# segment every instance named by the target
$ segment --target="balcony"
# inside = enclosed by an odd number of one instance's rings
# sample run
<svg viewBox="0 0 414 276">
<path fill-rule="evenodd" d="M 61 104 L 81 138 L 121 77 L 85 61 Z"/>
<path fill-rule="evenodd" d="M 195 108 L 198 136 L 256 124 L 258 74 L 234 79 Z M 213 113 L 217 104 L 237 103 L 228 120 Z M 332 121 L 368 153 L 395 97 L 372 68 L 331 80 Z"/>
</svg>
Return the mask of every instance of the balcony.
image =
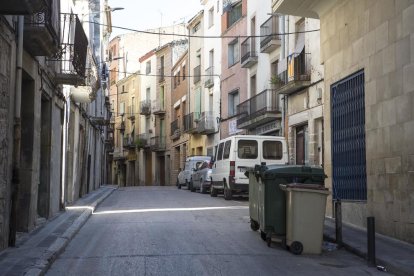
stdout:
<svg viewBox="0 0 414 276">
<path fill-rule="evenodd" d="M 183 119 L 184 131 L 186 133 L 198 133 L 197 126 L 197 122 L 199 121 L 200 115 L 198 112 L 192 112 L 192 113 L 185 115 Z"/>
<path fill-rule="evenodd" d="M 134 105 L 130 105 L 132 106 L 128 106 L 127 109 L 127 118 L 131 120 L 132 121 L 136 120 L 135 119 L 135 109 L 136 109 Z"/>
<path fill-rule="evenodd" d="M 180 120 L 178 118 L 171 123 L 171 133 L 170 135 L 172 140 L 176 140 L 176 139 L 180 138 L 181 134 Z"/>
<path fill-rule="evenodd" d="M 241 44 L 241 67 L 244 68 L 249 68 L 258 62 L 258 55 L 256 49 L 256 38 L 254 37 L 248 37 L 248 38 L 244 40 Z"/>
<path fill-rule="evenodd" d="M 106 131 L 107 129 L 107 133 L 113 133 L 114 131 L 114 126 L 111 122 L 109 126 L 107 126 Z"/>
<path fill-rule="evenodd" d="M 293 54 L 288 57 L 287 61 L 287 70 L 280 74 L 278 79 L 280 84 L 280 88 L 278 89 L 278 93 L 283 94 L 291 94 L 304 89 L 311 84 L 311 55 L 303 52 L 300 54 Z"/>
<path fill-rule="evenodd" d="M 164 115 L 166 111 L 165 112 L 165 107 L 164 100 L 158 99 L 154 100 L 153 100 L 151 105 L 152 109 L 152 113 L 155 115 Z"/>
<path fill-rule="evenodd" d="M 113 160 L 116 161 L 118 160 L 121 161 L 126 159 L 127 154 L 125 153 L 124 152 L 123 148 L 119 147 L 115 147 L 113 151 Z"/>
<path fill-rule="evenodd" d="M 123 133 L 125 130 L 125 124 L 123 121 L 118 125 L 117 125 L 116 129 Z"/>
<path fill-rule="evenodd" d="M 193 78 L 194 82 L 193 82 L 194 84 L 198 83 L 201 79 L 201 65 L 196 66 L 193 70 Z"/>
<path fill-rule="evenodd" d="M 60 27 L 59 13 L 52 5 L 52 1 L 47 1 L 43 0 L 44 4 L 40 10 L 35 13 L 24 16 L 24 48 L 33 56 L 44 56 L 51 57 L 59 51 L 59 37 L 58 35 Z M 15 1 L 6 1 L 10 3 Z"/>
<path fill-rule="evenodd" d="M 86 63 L 88 52 L 88 40 L 81 23 L 76 14 L 61 13 L 61 42 L 59 51 L 50 59 L 61 63 L 60 73 L 57 73 L 55 79 L 58 84 L 65 84 L 77 86 L 80 85 L 85 85 L 86 81 Z"/>
<path fill-rule="evenodd" d="M 166 68 L 162 67 L 158 69 L 158 83 L 161 83 L 165 81 L 165 69 Z"/>
<path fill-rule="evenodd" d="M 206 77 L 205 82 L 205 84 L 204 84 L 206 88 L 210 88 L 214 86 L 214 66 L 210 66 L 212 67 L 207 68 L 205 72 Z"/>
<path fill-rule="evenodd" d="M 10 1 L 1 1 L 0 6 L 0 14 L 13 15 L 27 15 L 35 13 L 41 11 L 44 6 L 46 5 L 46 1 L 44 0 L 14 0 Z"/>
<path fill-rule="evenodd" d="M 277 49 L 281 44 L 281 38 L 279 34 L 279 16 L 272 16 L 260 26 L 260 33 L 261 37 L 260 44 L 260 49 L 261 53 L 269 53 Z"/>
<path fill-rule="evenodd" d="M 135 149 L 136 147 L 135 139 L 134 139 L 135 137 L 131 135 L 132 136 L 128 135 L 125 135 L 123 139 L 124 139 L 123 142 L 123 147 L 129 149 Z"/>
<path fill-rule="evenodd" d="M 242 129 L 250 129 L 255 128 L 260 125 L 265 124 L 276 119 L 281 118 L 281 114 L 279 104 L 279 95 L 276 90 L 268 89 L 254 96 L 246 101 L 242 103 L 237 106 L 238 114 L 237 124 L 237 128 Z"/>
<path fill-rule="evenodd" d="M 203 134 L 207 135 L 211 134 L 215 132 L 215 118 L 212 111 L 207 111 L 202 113 L 197 126 L 197 131 L 199 134 Z"/>
<path fill-rule="evenodd" d="M 146 116 L 151 114 L 151 100 L 147 99 L 140 102 L 140 114 L 142 115 L 146 115 Z"/>
<path fill-rule="evenodd" d="M 166 140 L 165 136 L 155 136 L 150 138 L 150 146 L 151 150 L 157 152 L 161 151 L 165 151 L 166 149 Z"/>
<path fill-rule="evenodd" d="M 143 133 L 136 136 L 136 144 L 138 149 L 147 148 L 150 146 L 149 143 L 149 134 L 147 133 Z"/>
<path fill-rule="evenodd" d="M 278 13 L 289 15 L 293 15 L 302 17 L 319 19 L 318 13 L 319 15 L 329 10 L 334 6 L 337 5 L 339 0 L 302 0 L 298 1 L 278 0 L 272 0 L 272 11 Z"/>
</svg>

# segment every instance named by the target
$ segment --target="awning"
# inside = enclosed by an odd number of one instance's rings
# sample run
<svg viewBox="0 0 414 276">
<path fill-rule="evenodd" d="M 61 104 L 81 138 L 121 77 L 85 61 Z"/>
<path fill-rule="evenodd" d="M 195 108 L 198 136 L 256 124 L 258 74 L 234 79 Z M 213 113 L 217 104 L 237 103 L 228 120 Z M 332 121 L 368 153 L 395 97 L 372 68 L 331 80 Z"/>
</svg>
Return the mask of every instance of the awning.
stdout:
<svg viewBox="0 0 414 276">
<path fill-rule="evenodd" d="M 88 86 L 79 86 L 77 87 L 71 87 L 70 90 L 70 94 L 71 98 L 74 102 L 81 103 L 90 103 L 92 102 L 91 93 L 92 92 L 90 87 Z"/>
</svg>

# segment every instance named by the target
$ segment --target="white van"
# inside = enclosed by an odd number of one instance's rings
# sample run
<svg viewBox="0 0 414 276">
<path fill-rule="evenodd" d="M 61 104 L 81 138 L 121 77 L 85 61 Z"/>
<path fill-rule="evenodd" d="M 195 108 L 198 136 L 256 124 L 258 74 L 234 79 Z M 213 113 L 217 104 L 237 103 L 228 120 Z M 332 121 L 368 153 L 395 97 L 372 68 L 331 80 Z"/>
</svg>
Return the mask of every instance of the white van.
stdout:
<svg viewBox="0 0 414 276">
<path fill-rule="evenodd" d="M 222 140 L 216 145 L 214 161 L 212 168 L 212 183 L 210 191 L 211 196 L 217 196 L 218 191 L 222 191 L 226 200 L 231 200 L 233 193 L 248 193 L 248 186 L 249 180 L 244 174 L 247 168 L 264 163 L 267 165 L 283 165 L 288 164 L 288 156 L 287 145 L 284 137 L 272 136 L 246 135 L 235 135 Z"/>
</svg>

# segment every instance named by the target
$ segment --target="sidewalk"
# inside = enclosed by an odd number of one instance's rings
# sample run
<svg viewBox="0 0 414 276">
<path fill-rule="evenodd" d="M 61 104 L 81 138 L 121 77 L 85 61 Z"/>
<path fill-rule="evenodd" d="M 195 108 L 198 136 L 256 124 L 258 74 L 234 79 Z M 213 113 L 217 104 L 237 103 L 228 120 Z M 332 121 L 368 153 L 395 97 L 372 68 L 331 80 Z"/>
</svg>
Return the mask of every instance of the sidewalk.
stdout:
<svg viewBox="0 0 414 276">
<path fill-rule="evenodd" d="M 108 185 L 100 188 L 79 199 L 64 212 L 62 212 L 52 219 L 48 221 L 43 225 L 30 233 L 19 236 L 15 247 L 6 249 L 0 253 L 0 275 L 43 275 L 56 258 L 62 253 L 67 245 L 80 229 L 98 205 L 114 191 L 118 187 Z M 93 208 L 82 208 L 82 206 L 90 206 Z"/>
<path fill-rule="evenodd" d="M 377 265 L 385 267 L 385 268 L 389 273 L 397 275 L 414 275 L 414 245 L 407 243 L 385 236 L 376 233 L 376 245 L 375 243 Z M 343 224 L 342 231 L 343 243 L 345 248 L 363 258 L 367 259 L 367 235 L 366 230 L 350 226 Z M 335 241 L 335 223 L 333 219 L 329 219 L 325 219 L 324 238 L 330 241 Z"/>
</svg>

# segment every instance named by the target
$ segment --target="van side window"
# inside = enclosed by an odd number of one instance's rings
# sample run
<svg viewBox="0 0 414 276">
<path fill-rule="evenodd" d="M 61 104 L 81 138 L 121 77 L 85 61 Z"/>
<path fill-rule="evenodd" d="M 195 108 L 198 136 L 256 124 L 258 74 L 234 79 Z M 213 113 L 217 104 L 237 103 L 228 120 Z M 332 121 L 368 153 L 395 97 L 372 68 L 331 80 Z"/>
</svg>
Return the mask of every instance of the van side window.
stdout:
<svg viewBox="0 0 414 276">
<path fill-rule="evenodd" d="M 230 154 L 231 142 L 231 140 L 227 141 L 226 140 L 224 148 L 223 159 L 228 159 Z"/>
<path fill-rule="evenodd" d="M 258 155 L 258 145 L 257 141 L 253 140 L 239 140 L 238 145 L 238 157 L 242 159 L 257 159 Z"/>
<path fill-rule="evenodd" d="M 218 149 L 217 160 L 222 160 L 223 149 L 224 143 L 225 142 L 221 143 L 220 144 Z"/>
<path fill-rule="evenodd" d="M 283 156 L 283 154 L 282 143 L 279 141 L 264 141 L 263 144 L 263 158 L 266 159 L 277 160 L 281 160 Z"/>
</svg>

